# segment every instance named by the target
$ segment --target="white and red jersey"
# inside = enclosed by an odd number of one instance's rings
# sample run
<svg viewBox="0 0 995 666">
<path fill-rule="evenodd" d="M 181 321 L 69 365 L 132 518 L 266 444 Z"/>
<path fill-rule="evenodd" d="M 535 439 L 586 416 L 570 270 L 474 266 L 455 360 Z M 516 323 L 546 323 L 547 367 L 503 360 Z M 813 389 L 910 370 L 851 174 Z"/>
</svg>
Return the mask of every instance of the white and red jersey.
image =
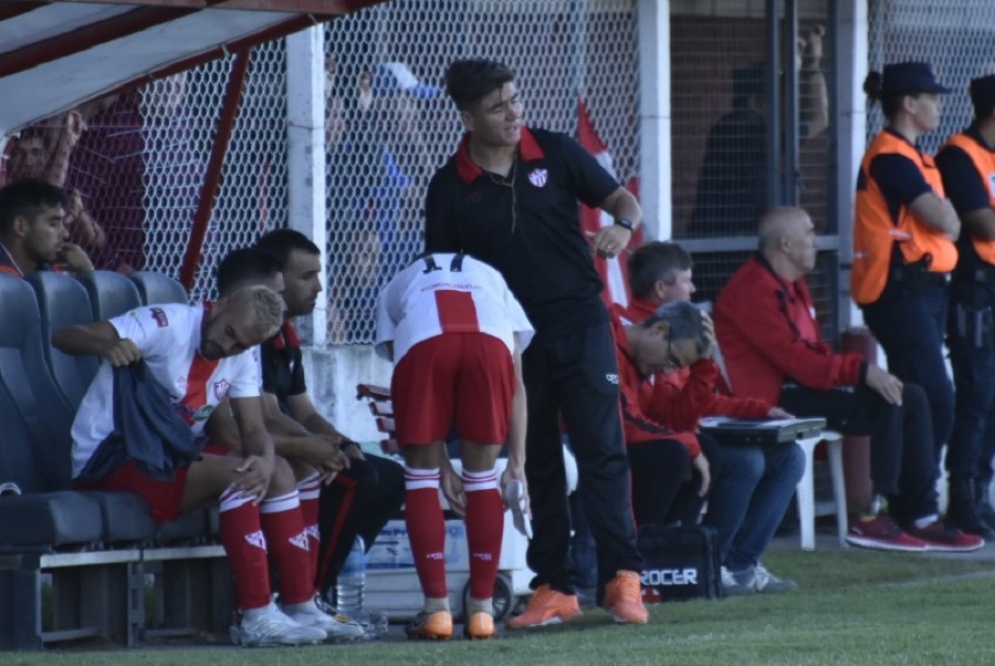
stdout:
<svg viewBox="0 0 995 666">
<path fill-rule="evenodd" d="M 200 435 L 209 416 L 224 397 L 240 398 L 260 396 L 260 385 L 258 374 L 258 347 L 237 355 L 216 360 L 207 360 L 200 355 L 201 329 L 205 308 L 200 305 L 163 304 L 135 309 L 109 321 L 121 338 L 132 340 L 139 349 L 148 368 L 154 376 L 168 391 L 178 412 L 190 426 L 195 435 Z M 82 400 L 72 426 L 73 452 L 73 477 L 78 475 L 101 443 L 112 433 L 114 428 L 113 415 L 113 366 L 104 360 Z"/>
<path fill-rule="evenodd" d="M 493 336 L 505 343 L 510 353 L 514 353 L 516 336 L 520 350 L 525 350 L 535 332 L 522 307 L 512 294 L 500 273 L 484 262 L 463 254 L 437 253 L 419 259 L 395 276 L 380 295 L 377 308 L 376 353 L 390 361 L 386 343 L 393 342 L 395 364 L 417 343 L 445 333 L 477 332 Z"/>
</svg>

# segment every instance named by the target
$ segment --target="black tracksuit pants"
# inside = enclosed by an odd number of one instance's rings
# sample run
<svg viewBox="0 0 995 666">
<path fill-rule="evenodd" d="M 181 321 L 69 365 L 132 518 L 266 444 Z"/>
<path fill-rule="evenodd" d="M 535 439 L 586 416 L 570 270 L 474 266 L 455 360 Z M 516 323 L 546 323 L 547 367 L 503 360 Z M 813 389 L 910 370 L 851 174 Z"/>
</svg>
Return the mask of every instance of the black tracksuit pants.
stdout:
<svg viewBox="0 0 995 666">
<path fill-rule="evenodd" d="M 560 432 L 561 416 L 566 425 L 579 470 L 579 488 L 582 505 L 595 540 L 599 567 L 598 593 L 599 601 L 605 584 L 621 569 L 638 571 L 641 567 L 630 506 L 629 468 L 624 445 L 619 402 L 619 388 L 614 343 L 608 323 L 562 332 L 539 331 L 523 355 L 523 377 L 527 392 L 528 417 L 526 470 L 532 509 L 534 533 L 526 558 L 536 575 L 532 582 L 533 589 L 545 583 L 564 593 L 573 593 L 577 572 L 570 554 L 570 519 Z"/>
</svg>

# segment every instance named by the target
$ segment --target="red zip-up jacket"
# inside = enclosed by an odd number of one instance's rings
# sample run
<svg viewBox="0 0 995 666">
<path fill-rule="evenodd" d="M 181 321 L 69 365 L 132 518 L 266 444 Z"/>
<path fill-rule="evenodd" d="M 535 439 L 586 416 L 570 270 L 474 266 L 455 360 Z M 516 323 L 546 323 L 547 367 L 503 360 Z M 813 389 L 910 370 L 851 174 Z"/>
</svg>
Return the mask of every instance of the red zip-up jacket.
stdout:
<svg viewBox="0 0 995 666">
<path fill-rule="evenodd" d="M 821 339 L 810 294 L 803 277 L 791 284 L 776 274 L 768 262 L 758 253 L 738 269 L 717 297 L 713 318 L 717 338 L 724 356 L 733 394 L 737 396 L 756 398 L 777 404 L 783 384 L 788 379 L 815 390 L 827 390 L 834 386 L 853 386 L 861 384 L 866 374 L 866 365 L 859 354 L 835 353 Z"/>
<path fill-rule="evenodd" d="M 624 435 L 627 447 L 654 440 L 671 439 L 681 442 L 687 450 L 692 460 L 698 457 L 701 452 L 697 437 L 691 432 L 677 432 L 663 424 L 647 416 L 641 407 L 640 388 L 646 379 L 640 374 L 632 353 L 625 327 L 617 311 L 612 313 L 611 324 L 615 342 Z"/>
<path fill-rule="evenodd" d="M 711 359 L 703 359 L 672 374 L 658 374 L 642 384 L 640 394 L 641 404 L 646 415 L 659 422 L 665 423 L 676 431 L 695 431 L 702 416 L 724 416 L 749 419 L 765 419 L 772 405 L 761 399 L 732 397 L 715 392 L 720 374 L 716 363 Z M 633 298 L 628 307 L 623 309 L 618 306 L 623 322 L 640 323 L 653 315 L 659 305 L 647 300 Z"/>
</svg>

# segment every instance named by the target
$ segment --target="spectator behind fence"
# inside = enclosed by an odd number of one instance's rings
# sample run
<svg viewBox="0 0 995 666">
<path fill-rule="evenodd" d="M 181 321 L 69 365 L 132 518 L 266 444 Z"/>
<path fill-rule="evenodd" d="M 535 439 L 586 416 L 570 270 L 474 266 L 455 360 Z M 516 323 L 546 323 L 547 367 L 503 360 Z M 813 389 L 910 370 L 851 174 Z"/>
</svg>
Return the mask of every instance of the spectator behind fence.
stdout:
<svg viewBox="0 0 995 666">
<path fill-rule="evenodd" d="M 799 208 L 772 208 L 761 218 L 759 230 L 759 252 L 738 269 L 716 300 L 715 313 L 716 334 L 726 361 L 732 391 L 738 396 L 759 398 L 777 403 L 797 416 L 825 416 L 830 427 L 848 434 L 870 435 L 874 503 L 852 525 L 846 540 L 851 544 L 871 548 L 908 551 L 938 550 L 967 551 L 982 547 L 983 540 L 950 527 L 938 517 L 929 407 L 923 390 L 913 384 L 904 382 L 856 354 L 834 353 L 822 340 L 804 275 L 814 270 L 816 257 L 814 227 L 807 213 Z"/>
<path fill-rule="evenodd" d="M 106 240 L 102 243 L 88 242 L 81 234 L 86 230 L 82 227 L 72 229 L 73 239 L 81 243 L 90 254 L 97 268 L 127 273 L 145 268 L 145 181 L 146 149 L 142 115 L 139 104 L 139 92 L 135 90 L 126 93 L 114 94 L 83 105 L 80 109 L 87 126 L 70 158 L 66 186 L 79 192 L 83 208 L 103 231 Z"/>
<path fill-rule="evenodd" d="M 74 110 L 38 123 L 21 131 L 14 140 L 14 152 L 6 179 L 7 183 L 23 178 L 36 178 L 61 188 L 65 185 L 71 156 L 87 126 L 78 110 Z M 83 205 L 79 191 L 71 188 L 66 192 L 65 221 L 74 239 L 88 247 L 101 247 L 106 240 L 104 231 L 93 219 Z"/>
<path fill-rule="evenodd" d="M 968 129 L 951 137 L 937 155 L 936 162 L 943 179 L 944 190 L 956 210 L 964 228 L 958 242 L 959 259 L 953 274 L 947 323 L 947 340 L 955 385 L 955 418 L 945 464 L 949 474 L 949 500 L 947 518 L 953 525 L 969 533 L 995 539 L 995 511 L 990 503 L 989 490 L 992 480 L 992 461 L 995 454 L 995 419 L 989 416 L 995 406 L 995 238 L 995 197 L 992 186 L 995 181 L 995 74 L 971 80 L 970 92 L 976 118 Z"/>
<path fill-rule="evenodd" d="M 453 634 L 445 562 L 445 524 L 439 500 L 440 483 L 453 510 L 465 516 L 470 576 L 464 635 L 473 640 L 495 637 L 492 597 L 501 553 L 504 514 L 502 491 L 515 481 L 526 507 L 516 509 L 527 516 L 527 486 L 525 476 L 526 397 L 521 372 L 521 355 L 535 333 L 523 310 L 498 272 L 486 264 L 465 254 L 436 253 L 418 259 L 390 282 L 378 300 L 376 353 L 395 363 L 391 386 L 397 438 L 405 457 L 406 517 L 416 569 L 425 599 L 423 610 L 406 632 L 411 639 L 447 639 Z M 460 441 L 461 477 L 456 477 L 444 445 L 454 424 Z M 506 438 L 509 446 L 507 464 L 500 480 L 495 462 Z"/>
<path fill-rule="evenodd" d="M 272 336 L 282 324 L 283 304 L 279 296 L 265 287 L 250 287 L 238 291 L 208 307 L 171 304 L 142 307 L 106 321 L 60 329 L 53 337 L 54 346 L 68 355 L 94 355 L 105 359 L 81 402 L 72 427 L 72 456 L 74 485 L 79 489 L 128 492 L 148 500 L 156 523 L 175 520 L 182 512 L 212 504 L 220 506 L 219 533 L 232 573 L 235 602 L 240 620 L 232 628 L 232 641 L 248 646 L 322 642 L 336 621 L 318 608 L 313 599 L 313 580 L 309 575 L 308 542 L 292 471 L 284 459 L 274 456 L 273 443 L 264 426 L 255 346 Z M 144 363 L 146 380 L 163 386 L 172 404 L 146 406 L 158 413 L 175 411 L 196 438 L 202 437 L 205 420 L 226 396 L 231 399 L 242 444 L 242 455 L 216 455 L 205 451 L 188 466 L 163 474 L 138 464 L 129 447 L 145 445 L 145 438 L 127 438 L 129 459 L 109 470 L 94 470 L 94 462 L 122 438 L 114 434 L 126 425 L 116 422 L 118 410 L 128 414 L 135 407 L 119 403 L 116 373 L 135 363 Z M 280 609 L 271 599 L 267 550 L 272 556 L 280 578 Z"/>
<path fill-rule="evenodd" d="M 353 342 L 369 339 L 372 333 L 373 309 L 379 291 L 394 272 L 409 264 L 421 249 L 422 237 L 420 223 L 421 208 L 431 167 L 420 128 L 420 103 L 441 95 L 439 88 L 422 84 L 404 63 L 394 62 L 382 64 L 361 74 L 354 99 L 336 95 L 337 67 L 335 59 L 327 59 L 326 64 L 329 110 L 326 120 L 326 150 L 330 207 L 332 213 L 330 231 L 350 251 L 336 254 L 331 271 L 332 299 L 336 307 L 330 313 L 330 337 L 334 343 Z M 362 256 L 363 270 L 357 271 L 349 259 L 354 252 Z"/>
<path fill-rule="evenodd" d="M 599 296 L 603 286 L 592 261 L 592 245 L 582 236 L 577 201 L 605 210 L 617 221 L 593 237 L 593 251 L 612 258 L 624 248 L 641 219 L 639 204 L 575 141 L 567 135 L 526 127 L 513 73 L 503 64 L 485 60 L 453 61 L 446 74 L 447 91 L 455 103 L 466 132 L 455 155 L 432 177 L 426 203 L 426 249 L 431 252 L 468 252 L 498 269 L 538 332 L 523 356 L 523 373 L 528 396 L 527 473 L 531 493 L 535 536 L 528 547 L 527 563 L 537 573 L 531 585 L 535 590 L 524 612 L 505 623 L 509 628 L 525 628 L 573 619 L 581 614 L 575 588 L 576 570 L 569 554 L 570 525 L 560 427 L 562 417 L 578 463 L 584 511 L 597 545 L 599 567 L 598 600 L 618 623 L 646 623 L 649 617 L 640 597 L 639 571 L 641 566 L 629 504 L 629 472 L 618 405 L 618 372 L 607 311 Z"/>
<path fill-rule="evenodd" d="M 718 532 L 723 585 L 728 595 L 790 591 L 796 588 L 795 583 L 772 574 L 760 561 L 789 505 L 804 470 L 804 454 L 797 445 L 755 446 L 739 443 L 728 445 L 699 433 L 702 446 L 708 450 L 712 464 L 712 483 L 704 523 Z M 712 360 L 705 359 L 669 374 L 656 375 L 642 385 L 639 398 L 643 411 L 651 418 L 675 428 L 696 429 L 700 416 L 726 416 L 757 419 L 790 417 L 787 412 L 766 400 L 724 396 L 714 390 L 718 372 Z M 628 259 L 628 273 L 632 299 L 622 315 L 630 321 L 638 323 L 650 318 L 663 304 L 689 301 L 696 290 L 693 281 L 691 257 L 676 243 L 650 242 L 636 249 Z"/>
<path fill-rule="evenodd" d="M 696 204 L 691 221 L 691 234 L 697 236 L 752 235 L 755 231 L 755 222 L 768 204 L 768 131 L 781 131 L 781 127 L 769 128 L 767 67 L 763 62 L 734 70 L 732 74 L 733 111 L 723 116 L 709 132 L 704 160 L 699 174 Z M 816 24 L 808 33 L 807 39 L 799 39 L 795 63 L 800 82 L 798 98 L 800 113 L 799 137 L 803 140 L 821 134 L 829 125 L 827 86 L 821 67 L 824 27 Z"/>
<path fill-rule="evenodd" d="M 945 197 L 941 176 L 931 157 L 919 151 L 916 144 L 920 136 L 936 129 L 940 121 L 941 95 L 951 91 L 937 82 L 928 63 L 905 62 L 885 66 L 883 75 L 871 71 L 863 85 L 871 100 L 879 100 L 888 126 L 873 139 L 863 157 L 856 186 L 851 294 L 863 313 L 864 320 L 887 355 L 888 368 L 903 382 L 919 385 L 925 393 L 931 418 L 931 443 L 933 447 L 934 480 L 938 475 L 942 450 L 951 433 L 954 413 L 953 389 L 943 357 L 943 339 L 946 326 L 948 277 L 957 260 L 956 240 L 961 230 L 957 212 Z"/>
<path fill-rule="evenodd" d="M 65 270 L 73 274 L 93 270 L 93 266 L 86 254 L 79 246 L 68 241 L 69 236 L 65 223 L 66 196 L 63 189 L 36 178 L 23 178 L 0 189 L 0 272 L 25 277 L 38 270 Z"/>
</svg>

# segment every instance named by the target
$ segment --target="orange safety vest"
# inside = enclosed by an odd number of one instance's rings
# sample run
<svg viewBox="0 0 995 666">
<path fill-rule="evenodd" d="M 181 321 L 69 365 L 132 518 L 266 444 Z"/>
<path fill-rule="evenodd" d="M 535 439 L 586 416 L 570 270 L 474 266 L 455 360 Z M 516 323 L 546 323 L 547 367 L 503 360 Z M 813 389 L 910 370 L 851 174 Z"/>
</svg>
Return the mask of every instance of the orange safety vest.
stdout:
<svg viewBox="0 0 995 666">
<path fill-rule="evenodd" d="M 958 147 L 965 152 L 975 168 L 988 195 L 990 206 L 995 210 L 995 153 L 986 147 L 981 145 L 973 138 L 963 133 L 953 135 L 941 148 L 941 151 L 950 146 Z M 995 264 L 995 240 L 983 240 L 971 233 L 971 239 L 974 249 L 982 260 L 990 264 Z"/>
<path fill-rule="evenodd" d="M 919 222 L 905 204 L 901 206 L 896 219 L 892 218 L 886 201 L 870 170 L 873 159 L 881 154 L 898 154 L 908 158 L 916 165 L 937 196 L 944 197 L 944 191 L 941 176 L 931 157 L 921 153 L 904 139 L 884 130 L 871 143 L 862 160 L 861 169 L 864 187 L 858 187 L 856 195 L 856 212 L 854 225 L 853 266 L 851 277 L 851 290 L 854 300 L 861 305 L 875 302 L 884 290 L 889 276 L 893 247 L 897 242 L 906 263 L 916 263 L 929 254 L 932 258 L 927 270 L 937 273 L 948 273 L 955 267 L 958 256 L 956 245 L 941 233 Z"/>
</svg>

